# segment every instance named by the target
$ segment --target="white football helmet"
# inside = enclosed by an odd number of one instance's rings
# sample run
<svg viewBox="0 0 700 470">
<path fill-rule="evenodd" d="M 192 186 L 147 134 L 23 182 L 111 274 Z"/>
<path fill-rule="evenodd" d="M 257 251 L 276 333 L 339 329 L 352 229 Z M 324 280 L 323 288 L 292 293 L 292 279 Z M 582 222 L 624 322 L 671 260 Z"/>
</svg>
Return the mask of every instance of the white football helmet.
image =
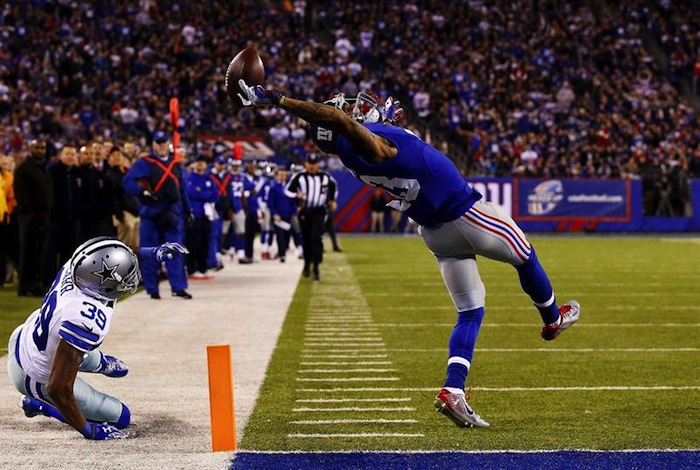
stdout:
<svg viewBox="0 0 700 470">
<path fill-rule="evenodd" d="M 109 237 L 97 237 L 87 241 L 77 248 L 70 261 L 71 276 L 75 285 L 85 294 L 98 299 L 106 301 L 114 300 L 127 292 L 134 293 L 138 287 L 141 277 L 137 255 L 129 247 L 119 240 Z"/>
<path fill-rule="evenodd" d="M 364 92 L 359 92 L 355 98 L 346 98 L 344 93 L 339 93 L 329 100 L 324 103 L 335 107 L 347 113 L 354 120 L 361 123 L 373 123 L 382 122 L 382 115 L 378 108 L 377 97 Z"/>
</svg>

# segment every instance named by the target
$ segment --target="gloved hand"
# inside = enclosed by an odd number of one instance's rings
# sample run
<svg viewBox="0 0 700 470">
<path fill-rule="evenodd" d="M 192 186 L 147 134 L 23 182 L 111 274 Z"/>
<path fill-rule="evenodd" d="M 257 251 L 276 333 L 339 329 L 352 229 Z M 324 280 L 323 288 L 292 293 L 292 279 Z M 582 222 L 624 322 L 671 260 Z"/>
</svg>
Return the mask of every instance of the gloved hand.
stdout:
<svg viewBox="0 0 700 470">
<path fill-rule="evenodd" d="M 158 201 L 158 197 L 148 189 L 143 189 L 140 195 L 142 202 L 149 204 L 157 203 Z"/>
<path fill-rule="evenodd" d="M 175 255 L 179 254 L 184 255 L 189 254 L 189 251 L 185 247 L 178 243 L 174 242 L 166 242 L 156 248 L 156 252 L 155 253 L 157 261 L 161 262 L 173 259 Z"/>
<path fill-rule="evenodd" d="M 80 430 L 81 434 L 87 439 L 96 440 L 126 439 L 127 435 L 112 425 L 105 423 L 96 423 L 88 421 L 84 428 Z"/>
<path fill-rule="evenodd" d="M 402 107 L 400 107 L 400 102 L 395 100 L 390 96 L 385 102 L 382 112 L 383 116 L 385 120 L 392 124 L 397 124 L 403 119 L 404 115 L 404 111 Z"/>
<path fill-rule="evenodd" d="M 260 85 L 248 86 L 242 78 L 238 81 L 240 89 L 244 91 L 244 95 L 239 93 L 238 96 L 244 106 L 271 106 L 279 107 L 285 95 L 275 90 L 268 90 Z"/>
</svg>

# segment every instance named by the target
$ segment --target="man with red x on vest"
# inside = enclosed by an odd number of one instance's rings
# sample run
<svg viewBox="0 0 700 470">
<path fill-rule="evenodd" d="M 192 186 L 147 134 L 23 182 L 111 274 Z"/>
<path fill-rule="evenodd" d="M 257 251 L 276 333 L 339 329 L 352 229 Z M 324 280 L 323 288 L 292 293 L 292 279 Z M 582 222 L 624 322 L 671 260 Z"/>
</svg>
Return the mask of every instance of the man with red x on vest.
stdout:
<svg viewBox="0 0 700 470">
<path fill-rule="evenodd" d="M 140 230 L 140 246 L 156 246 L 165 242 L 183 243 L 185 221 L 192 216 L 184 190 L 183 176 L 181 164 L 175 160 L 170 150 L 170 137 L 165 131 L 156 131 L 153 135 L 152 151 L 148 155 L 136 161 L 124 177 L 123 183 L 125 191 L 138 197 L 140 206 L 139 213 L 141 219 Z M 184 262 L 181 256 L 165 262 L 173 297 L 192 299 L 191 295 L 186 291 L 187 281 Z M 143 283 L 151 298 L 160 300 L 158 264 L 150 258 L 142 258 L 141 263 Z"/>
</svg>

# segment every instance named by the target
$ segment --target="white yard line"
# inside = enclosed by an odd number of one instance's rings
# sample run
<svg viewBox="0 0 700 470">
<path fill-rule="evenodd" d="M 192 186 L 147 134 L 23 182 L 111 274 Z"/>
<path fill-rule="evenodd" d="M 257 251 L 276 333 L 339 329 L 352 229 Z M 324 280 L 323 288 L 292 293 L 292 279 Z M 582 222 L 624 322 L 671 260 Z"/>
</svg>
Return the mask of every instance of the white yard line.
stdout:
<svg viewBox="0 0 700 470">
<path fill-rule="evenodd" d="M 300 373 L 333 373 L 366 372 L 375 372 L 379 373 L 396 372 L 396 369 L 384 369 L 362 368 L 357 368 L 353 369 L 306 369 L 297 371 Z"/>
<path fill-rule="evenodd" d="M 297 433 L 287 435 L 288 438 L 328 438 L 332 439 L 337 438 L 407 438 L 418 438 L 426 436 L 421 433 L 343 433 L 321 434 L 316 433 L 310 434 Z"/>
<path fill-rule="evenodd" d="M 296 399 L 295 402 L 300 403 L 332 403 L 355 402 L 375 402 L 378 400 L 375 398 L 343 398 L 341 399 Z M 402 397 L 400 398 L 382 398 L 381 401 L 384 402 L 404 402 L 411 401 L 411 397 Z"/>
<path fill-rule="evenodd" d="M 401 379 L 397 377 L 351 377 L 341 378 L 337 377 L 333 378 L 307 378 L 297 377 L 295 381 L 302 382 L 356 382 L 389 381 L 398 381 Z"/>
<path fill-rule="evenodd" d="M 324 424 L 334 425 L 341 424 L 387 424 L 402 423 L 407 424 L 414 423 L 418 423 L 418 421 L 414 419 L 330 419 L 326 420 L 299 420 L 289 421 L 290 424 L 313 424 L 311 425 Z"/>
<path fill-rule="evenodd" d="M 595 386 L 587 387 L 583 386 L 559 387 L 472 387 L 472 391 L 497 392 L 530 392 L 553 391 L 671 391 L 694 390 L 700 390 L 700 386 L 691 386 Z M 300 388 L 296 390 L 300 392 L 317 393 L 336 393 L 359 392 L 438 392 L 438 387 L 416 387 L 412 388 L 396 387 L 334 387 L 332 388 Z"/>
<path fill-rule="evenodd" d="M 313 408 L 309 407 L 295 408 L 292 409 L 293 412 L 305 413 L 320 412 L 396 412 L 402 412 L 415 411 L 416 407 L 386 407 L 382 406 L 380 407 L 349 407 L 327 408 Z"/>
</svg>

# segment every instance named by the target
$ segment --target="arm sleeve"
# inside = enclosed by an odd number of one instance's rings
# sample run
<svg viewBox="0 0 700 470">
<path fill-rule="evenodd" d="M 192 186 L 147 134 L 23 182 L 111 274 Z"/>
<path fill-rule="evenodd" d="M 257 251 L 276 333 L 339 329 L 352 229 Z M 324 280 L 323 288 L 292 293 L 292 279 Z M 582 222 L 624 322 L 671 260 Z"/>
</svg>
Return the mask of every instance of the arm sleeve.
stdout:
<svg viewBox="0 0 700 470">
<path fill-rule="evenodd" d="M 335 179 L 329 174 L 328 173 L 329 179 L 329 200 L 337 201 L 338 193 L 337 183 Z"/>
<path fill-rule="evenodd" d="M 95 333 L 96 330 L 99 331 L 97 328 L 88 326 L 84 323 L 66 320 L 61 323 L 59 330 L 59 336 L 74 347 L 83 352 L 89 352 L 99 347 L 102 342 L 103 338 L 100 334 Z"/>
<path fill-rule="evenodd" d="M 300 173 L 292 177 L 287 183 L 284 189 L 285 196 L 295 199 L 297 198 L 297 193 L 299 185 L 298 181 L 300 177 Z"/>
<path fill-rule="evenodd" d="M 140 195 L 143 189 L 136 180 L 150 177 L 150 170 L 147 163 L 142 159 L 138 159 L 132 166 L 125 175 L 123 181 L 123 185 L 124 189 L 127 193 L 135 196 Z"/>
</svg>

